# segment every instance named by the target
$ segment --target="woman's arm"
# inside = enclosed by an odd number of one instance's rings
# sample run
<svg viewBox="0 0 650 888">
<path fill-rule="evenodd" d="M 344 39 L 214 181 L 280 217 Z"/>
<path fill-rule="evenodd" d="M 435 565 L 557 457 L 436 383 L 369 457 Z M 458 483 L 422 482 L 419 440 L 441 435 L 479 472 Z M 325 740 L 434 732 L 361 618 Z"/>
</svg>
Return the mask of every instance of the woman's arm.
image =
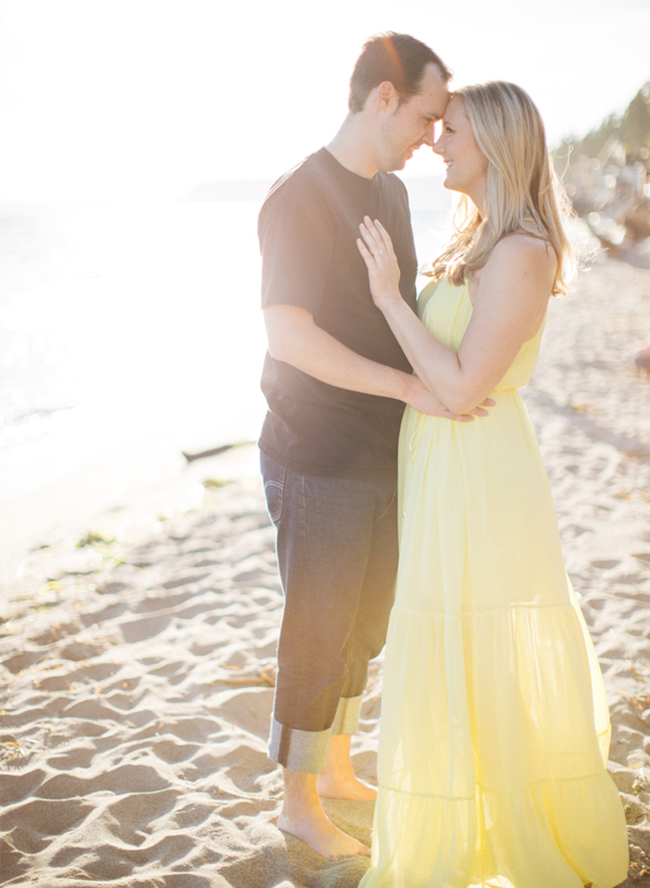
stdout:
<svg viewBox="0 0 650 888">
<path fill-rule="evenodd" d="M 398 287 L 399 276 L 389 236 L 380 224 L 366 219 L 361 228 L 363 238 L 357 242 L 368 268 L 372 294 L 417 374 L 428 388 L 454 413 L 463 413 L 480 403 L 493 391 L 510 367 L 523 343 L 534 336 L 543 320 L 551 290 L 556 264 L 555 254 L 548 244 L 540 239 L 522 234 L 508 237 L 498 243 L 480 273 L 472 316 L 457 353 L 437 341 L 426 329 L 401 298 Z"/>
<path fill-rule="evenodd" d="M 265 308 L 264 313 L 270 354 L 276 359 L 290 364 L 302 371 L 328 384 L 349 390 L 401 400 L 423 413 L 466 422 L 477 416 L 487 416 L 487 411 L 480 407 L 467 411 L 467 415 L 453 415 L 427 387 L 416 376 L 370 360 L 352 351 L 315 324 L 313 316 L 303 308 L 287 305 L 277 305 Z"/>
</svg>

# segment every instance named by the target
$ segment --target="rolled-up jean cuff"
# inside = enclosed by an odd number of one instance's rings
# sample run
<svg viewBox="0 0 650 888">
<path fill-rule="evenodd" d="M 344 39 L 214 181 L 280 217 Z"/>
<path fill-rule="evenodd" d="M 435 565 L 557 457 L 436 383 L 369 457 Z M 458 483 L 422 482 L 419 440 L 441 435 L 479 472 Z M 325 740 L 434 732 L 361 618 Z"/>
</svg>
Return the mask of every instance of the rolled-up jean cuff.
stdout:
<svg viewBox="0 0 650 888">
<path fill-rule="evenodd" d="M 362 699 L 362 694 L 355 697 L 340 698 L 337 710 L 331 730 L 332 734 L 350 735 L 355 734 L 357 730 Z"/>
<path fill-rule="evenodd" d="M 332 727 L 321 731 L 313 732 L 291 728 L 283 725 L 273 718 L 271 725 L 271 732 L 268 747 L 269 757 L 289 770 L 300 773 L 320 773 L 325 765 L 330 737 L 334 734 L 350 735 L 355 733 L 358 723 L 362 695 L 355 697 L 340 699 Z"/>
<path fill-rule="evenodd" d="M 316 774 L 323 770 L 327 756 L 328 744 L 332 733 L 330 728 L 316 732 L 294 729 L 283 725 L 273 718 L 271 724 L 271 731 L 268 747 L 269 757 L 274 761 L 294 772 Z"/>
</svg>

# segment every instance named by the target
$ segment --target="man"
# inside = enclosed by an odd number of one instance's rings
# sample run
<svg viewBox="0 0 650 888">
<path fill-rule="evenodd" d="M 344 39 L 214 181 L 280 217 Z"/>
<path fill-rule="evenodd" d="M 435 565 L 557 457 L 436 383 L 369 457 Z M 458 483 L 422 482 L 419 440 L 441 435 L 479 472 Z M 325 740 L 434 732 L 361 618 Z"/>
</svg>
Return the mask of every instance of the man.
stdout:
<svg viewBox="0 0 650 888">
<path fill-rule="evenodd" d="M 352 73 L 348 115 L 332 141 L 282 177 L 267 196 L 258 221 L 262 258 L 262 299 L 269 346 L 261 384 L 270 406 L 260 438 L 262 471 L 269 510 L 278 531 L 277 552 L 286 601 L 278 650 L 278 670 L 269 755 L 283 766 L 285 796 L 278 827 L 300 838 L 326 858 L 368 853 L 366 846 L 336 828 L 323 812 L 319 797 L 373 800 L 376 791 L 355 778 L 350 761 L 350 737 L 356 727 L 369 662 L 383 647 L 393 595 L 397 560 L 396 491 L 397 436 L 405 403 L 427 414 L 452 417 L 416 377 L 370 295 L 366 267 L 355 243 L 364 214 L 381 221 L 391 235 L 400 266 L 402 296 L 415 308 L 416 259 L 405 186 L 388 171 L 402 169 L 417 147 L 433 144 L 433 126 L 442 116 L 448 100 L 449 71 L 430 49 L 410 36 L 390 33 L 367 41 Z"/>
</svg>

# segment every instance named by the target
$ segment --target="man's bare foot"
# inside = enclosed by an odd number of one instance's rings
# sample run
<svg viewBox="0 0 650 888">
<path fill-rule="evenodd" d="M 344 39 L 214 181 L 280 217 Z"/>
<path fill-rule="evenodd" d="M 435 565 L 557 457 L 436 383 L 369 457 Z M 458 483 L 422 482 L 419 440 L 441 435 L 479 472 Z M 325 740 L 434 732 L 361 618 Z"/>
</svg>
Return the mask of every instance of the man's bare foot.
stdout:
<svg viewBox="0 0 650 888">
<path fill-rule="evenodd" d="M 354 773 L 350 758 L 350 737 L 346 735 L 335 735 L 330 740 L 327 759 L 324 769 L 316 776 L 316 786 L 320 798 L 353 800 L 358 801 L 374 801 L 378 795 L 376 789 L 360 780 Z"/>
<path fill-rule="evenodd" d="M 283 768 L 285 788 L 285 800 L 277 824 L 280 829 L 302 840 L 318 854 L 331 861 L 353 856 L 369 856 L 370 850 L 363 844 L 336 827 L 326 815 L 322 808 L 316 789 L 316 775 L 296 773 Z"/>
<path fill-rule="evenodd" d="M 283 808 L 277 823 L 280 829 L 300 839 L 321 856 L 329 860 L 334 861 L 347 857 L 358 856 L 370 856 L 370 850 L 364 845 L 339 829 L 333 824 L 321 809 L 321 816 L 312 816 L 299 819 L 290 819 L 285 813 Z"/>
<path fill-rule="evenodd" d="M 320 798 L 329 799 L 340 799 L 358 801 L 374 801 L 378 797 L 376 788 L 360 780 L 352 773 L 347 779 L 340 775 L 325 774 L 325 771 L 317 775 L 317 790 Z"/>
</svg>

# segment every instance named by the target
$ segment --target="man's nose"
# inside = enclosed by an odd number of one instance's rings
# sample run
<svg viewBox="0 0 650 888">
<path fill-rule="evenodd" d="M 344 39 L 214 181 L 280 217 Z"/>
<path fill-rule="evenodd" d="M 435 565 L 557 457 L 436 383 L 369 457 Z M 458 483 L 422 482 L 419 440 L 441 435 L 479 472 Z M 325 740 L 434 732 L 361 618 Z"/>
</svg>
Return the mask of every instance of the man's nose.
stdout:
<svg viewBox="0 0 650 888">
<path fill-rule="evenodd" d="M 429 147 L 433 147 L 434 141 L 434 124 L 430 124 L 425 128 L 424 135 L 422 141 L 423 144 L 427 144 Z"/>
<path fill-rule="evenodd" d="M 433 142 L 432 147 L 433 152 L 439 155 L 443 153 L 443 148 L 442 144 L 443 138 L 443 134 L 441 134 L 437 141 Z"/>
</svg>

